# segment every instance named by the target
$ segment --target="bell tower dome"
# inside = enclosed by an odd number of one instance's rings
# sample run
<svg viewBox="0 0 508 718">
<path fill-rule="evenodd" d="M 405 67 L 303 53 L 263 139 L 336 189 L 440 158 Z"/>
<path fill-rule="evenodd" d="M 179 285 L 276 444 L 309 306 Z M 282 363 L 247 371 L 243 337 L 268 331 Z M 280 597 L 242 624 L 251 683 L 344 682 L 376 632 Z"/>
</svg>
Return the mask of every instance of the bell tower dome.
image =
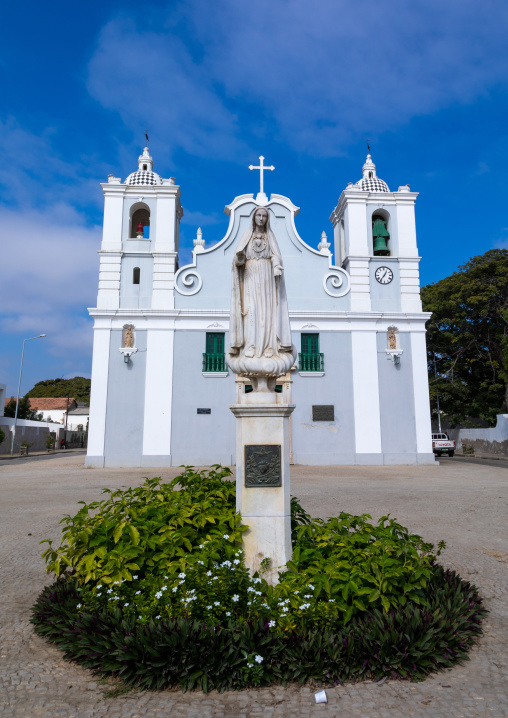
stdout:
<svg viewBox="0 0 508 718">
<path fill-rule="evenodd" d="M 334 230 L 335 263 L 348 271 L 351 276 L 351 309 L 359 311 L 421 311 L 418 263 L 419 259 L 416 238 L 414 207 L 418 194 L 410 191 L 409 185 L 400 186 L 397 192 L 390 191 L 388 184 L 378 176 L 372 157 L 369 153 L 362 168 L 362 178 L 355 183 L 350 182 L 341 194 L 336 207 L 330 217 Z M 381 274 L 383 278 L 383 286 L 379 286 Z M 376 273 L 380 266 L 384 269 Z"/>
</svg>

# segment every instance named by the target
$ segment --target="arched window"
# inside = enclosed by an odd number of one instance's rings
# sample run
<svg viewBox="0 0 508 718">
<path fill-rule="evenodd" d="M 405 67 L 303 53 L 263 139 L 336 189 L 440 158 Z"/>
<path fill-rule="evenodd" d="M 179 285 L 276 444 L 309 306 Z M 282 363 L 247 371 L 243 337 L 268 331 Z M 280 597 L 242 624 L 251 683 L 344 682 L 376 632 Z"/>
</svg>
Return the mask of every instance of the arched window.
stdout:
<svg viewBox="0 0 508 718">
<path fill-rule="evenodd" d="M 390 256 L 391 252 L 389 246 L 390 234 L 387 228 L 388 226 L 388 213 L 378 209 L 372 216 L 373 256 Z"/>
<path fill-rule="evenodd" d="M 139 267 L 135 267 L 133 270 L 133 284 L 135 284 L 139 285 L 140 283 L 140 269 Z"/>
<path fill-rule="evenodd" d="M 143 238 L 149 238 L 150 216 L 150 210 L 146 205 L 142 204 L 142 205 L 137 204 L 133 206 L 137 208 L 132 212 L 131 223 L 130 237 L 135 239 L 138 235 L 138 228 L 140 224 L 143 229 Z"/>
</svg>

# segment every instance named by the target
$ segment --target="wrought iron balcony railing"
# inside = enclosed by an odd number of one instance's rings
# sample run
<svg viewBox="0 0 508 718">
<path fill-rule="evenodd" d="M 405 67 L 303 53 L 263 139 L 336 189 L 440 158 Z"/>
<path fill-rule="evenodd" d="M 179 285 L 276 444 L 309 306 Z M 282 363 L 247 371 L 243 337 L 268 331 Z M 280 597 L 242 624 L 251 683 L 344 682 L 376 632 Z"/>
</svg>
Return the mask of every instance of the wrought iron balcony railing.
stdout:
<svg viewBox="0 0 508 718">
<path fill-rule="evenodd" d="M 299 372 L 324 372 L 324 353 L 309 354 L 299 353 Z"/>
<path fill-rule="evenodd" d="M 227 371 L 227 366 L 225 363 L 225 354 L 215 354 L 203 353 L 203 365 L 202 372 L 223 372 Z"/>
</svg>

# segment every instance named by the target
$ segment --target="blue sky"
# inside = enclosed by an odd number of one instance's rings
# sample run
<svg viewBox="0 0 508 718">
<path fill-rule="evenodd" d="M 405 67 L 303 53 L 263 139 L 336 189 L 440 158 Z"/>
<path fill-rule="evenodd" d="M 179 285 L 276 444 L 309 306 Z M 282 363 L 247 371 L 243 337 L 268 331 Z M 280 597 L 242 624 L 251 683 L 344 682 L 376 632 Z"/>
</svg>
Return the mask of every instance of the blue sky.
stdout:
<svg viewBox="0 0 508 718">
<path fill-rule="evenodd" d="M 0 70 L 3 84 L 0 118 L 0 225 L 2 232 L 0 271 L 0 380 L 16 393 L 22 339 L 45 332 L 48 338 L 27 344 L 22 393 L 42 379 L 90 374 L 92 333 L 86 307 L 95 306 L 102 213 L 102 194 L 99 184 L 110 172 L 123 178 L 136 168 L 147 128 L 156 171 L 180 183 L 185 214 L 181 227 L 183 260 L 189 257 L 197 226 L 201 226 L 208 246 L 222 237 L 228 224 L 222 209 L 237 195 L 258 190 L 257 175 L 246 168 L 262 154 L 277 170 L 266 177 L 266 191 L 287 195 L 302 209 L 296 223 L 303 240 L 316 247 L 323 229 L 332 235 L 328 217 L 346 183 L 360 179 L 368 136 L 379 175 L 393 190 L 406 183 L 421 194 L 416 204 L 422 285 L 447 276 L 470 257 L 496 247 L 508 247 L 507 187 L 508 155 L 508 57 L 508 3 L 490 0 L 414 0 L 410 3 L 332 0 L 250 0 L 147 2 L 34 3 L 30 0 L 22 4 L 10 3 L 4 8 Z"/>
</svg>

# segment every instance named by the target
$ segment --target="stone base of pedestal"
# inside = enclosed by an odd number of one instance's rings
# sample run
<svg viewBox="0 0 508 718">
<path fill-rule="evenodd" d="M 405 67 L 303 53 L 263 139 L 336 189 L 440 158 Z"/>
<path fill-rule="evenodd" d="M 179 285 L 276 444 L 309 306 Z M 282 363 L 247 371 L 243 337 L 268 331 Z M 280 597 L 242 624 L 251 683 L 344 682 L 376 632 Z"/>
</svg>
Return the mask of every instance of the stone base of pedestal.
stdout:
<svg viewBox="0 0 508 718">
<path fill-rule="evenodd" d="M 241 513 L 243 523 L 250 528 L 243 535 L 246 564 L 252 573 L 262 570 L 261 562 L 269 558 L 270 568 L 262 575 L 272 585 L 278 582 L 278 571 L 283 568 L 292 555 L 291 540 L 289 440 L 289 418 L 295 405 L 248 403 L 234 405 L 230 407 L 236 418 L 236 462 L 237 510 Z"/>
</svg>

